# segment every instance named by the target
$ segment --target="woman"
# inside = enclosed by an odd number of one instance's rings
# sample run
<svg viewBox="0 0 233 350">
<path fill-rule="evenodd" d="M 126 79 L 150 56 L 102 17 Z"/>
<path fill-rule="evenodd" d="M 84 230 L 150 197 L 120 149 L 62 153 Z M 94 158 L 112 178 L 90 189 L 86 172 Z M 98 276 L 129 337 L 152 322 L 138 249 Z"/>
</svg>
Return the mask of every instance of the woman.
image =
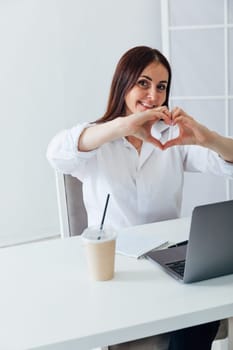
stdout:
<svg viewBox="0 0 233 350">
<path fill-rule="evenodd" d="M 92 123 L 85 123 L 63 131 L 54 137 L 48 148 L 47 157 L 53 167 L 64 173 L 71 174 L 83 181 L 83 196 L 88 215 L 88 225 L 99 225 L 107 193 L 111 194 L 106 222 L 117 228 L 176 218 L 180 216 L 184 171 L 205 172 L 233 177 L 233 140 L 222 136 L 200 124 L 181 109 L 177 107 L 170 111 L 168 107 L 169 94 L 171 81 L 171 70 L 168 61 L 158 50 L 143 46 L 139 46 L 131 49 L 124 54 L 117 65 L 111 87 L 107 109 L 103 117 Z M 212 341 L 217 331 L 218 321 L 213 323 L 178 331 L 169 335 L 169 350 L 180 349 L 210 349 Z M 176 135 L 173 139 L 169 139 L 170 132 L 173 128 Z M 128 343 L 119 348 L 132 349 Z"/>
</svg>

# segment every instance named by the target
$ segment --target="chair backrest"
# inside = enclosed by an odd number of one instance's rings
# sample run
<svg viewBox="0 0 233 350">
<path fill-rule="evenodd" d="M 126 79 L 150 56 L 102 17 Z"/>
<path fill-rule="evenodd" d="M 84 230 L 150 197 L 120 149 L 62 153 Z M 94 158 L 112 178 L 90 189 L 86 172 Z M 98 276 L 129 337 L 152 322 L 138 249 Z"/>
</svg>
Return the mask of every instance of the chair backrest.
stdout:
<svg viewBox="0 0 233 350">
<path fill-rule="evenodd" d="M 64 237 L 67 237 L 81 234 L 83 230 L 87 227 L 87 213 L 83 201 L 82 182 L 76 178 L 70 175 L 62 174 L 56 172 L 56 179 L 57 191 L 59 214 L 61 235 Z"/>
</svg>

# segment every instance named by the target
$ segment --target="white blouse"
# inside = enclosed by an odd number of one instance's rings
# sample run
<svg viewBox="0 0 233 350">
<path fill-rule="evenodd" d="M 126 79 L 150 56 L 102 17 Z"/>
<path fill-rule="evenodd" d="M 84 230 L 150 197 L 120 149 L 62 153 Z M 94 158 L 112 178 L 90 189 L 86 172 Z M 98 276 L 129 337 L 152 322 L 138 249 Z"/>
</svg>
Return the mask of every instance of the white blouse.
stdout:
<svg viewBox="0 0 233 350">
<path fill-rule="evenodd" d="M 143 143 L 140 155 L 132 145 L 124 138 L 119 139 L 106 143 L 97 149 L 89 152 L 81 152 L 77 150 L 78 139 L 84 128 L 89 127 L 88 122 L 63 131 L 54 137 L 48 146 L 47 157 L 52 167 L 63 173 L 79 178 L 83 183 L 83 196 L 88 215 L 88 225 L 99 225 L 101 220 L 107 194 L 110 193 L 110 197 L 105 224 L 110 224 L 117 229 L 123 227 L 148 223 L 180 217 L 184 171 L 195 172 L 202 172 L 228 176 L 233 179 L 233 164 L 225 161 L 214 152 L 199 146 L 176 146 L 163 151 L 148 143 Z M 152 134 L 163 143 L 167 140 L 169 127 L 161 121 L 153 126 Z"/>
</svg>

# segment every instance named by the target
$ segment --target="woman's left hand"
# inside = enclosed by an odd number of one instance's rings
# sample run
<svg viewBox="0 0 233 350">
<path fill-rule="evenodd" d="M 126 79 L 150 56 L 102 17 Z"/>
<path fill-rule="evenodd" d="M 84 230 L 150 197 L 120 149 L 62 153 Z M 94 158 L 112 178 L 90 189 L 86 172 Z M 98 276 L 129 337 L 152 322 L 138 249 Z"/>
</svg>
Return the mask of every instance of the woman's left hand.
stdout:
<svg viewBox="0 0 233 350">
<path fill-rule="evenodd" d="M 208 128 L 197 122 L 197 121 L 187 114 L 179 107 L 175 107 L 172 111 L 171 114 L 173 122 L 173 125 L 178 125 L 179 129 L 179 133 L 178 137 L 168 141 L 164 144 L 164 149 L 177 145 L 201 145 L 207 147 L 209 140 L 211 139 L 212 133 Z"/>
</svg>

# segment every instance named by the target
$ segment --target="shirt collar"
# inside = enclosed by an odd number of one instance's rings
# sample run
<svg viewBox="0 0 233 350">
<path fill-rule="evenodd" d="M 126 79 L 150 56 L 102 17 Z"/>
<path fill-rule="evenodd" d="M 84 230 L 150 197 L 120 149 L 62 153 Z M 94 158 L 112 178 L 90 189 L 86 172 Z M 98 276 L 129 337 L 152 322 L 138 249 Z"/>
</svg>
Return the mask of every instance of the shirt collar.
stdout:
<svg viewBox="0 0 233 350">
<path fill-rule="evenodd" d="M 159 140 L 161 139 L 162 133 L 168 129 L 169 127 L 169 125 L 165 124 L 164 121 L 161 120 L 159 121 L 152 126 L 151 132 L 152 136 Z"/>
</svg>

